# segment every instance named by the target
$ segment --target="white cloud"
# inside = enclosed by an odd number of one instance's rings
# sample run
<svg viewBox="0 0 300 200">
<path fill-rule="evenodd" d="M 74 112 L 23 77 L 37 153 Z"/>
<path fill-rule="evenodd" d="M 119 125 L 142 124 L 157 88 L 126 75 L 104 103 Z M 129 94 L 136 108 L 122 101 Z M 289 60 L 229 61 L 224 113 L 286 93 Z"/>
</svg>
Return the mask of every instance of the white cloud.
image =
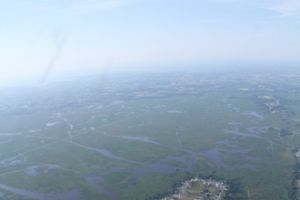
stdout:
<svg viewBox="0 0 300 200">
<path fill-rule="evenodd" d="M 250 0 L 252 1 L 244 0 L 214 0 L 212 1 L 219 2 L 237 4 L 245 6 L 253 6 L 258 8 L 262 8 L 273 11 L 281 15 L 282 16 L 291 16 L 300 15 L 300 0 Z"/>
<path fill-rule="evenodd" d="M 300 0 L 283 0 L 274 5 L 270 7 L 270 9 L 279 13 L 284 16 L 300 15 Z"/>
</svg>

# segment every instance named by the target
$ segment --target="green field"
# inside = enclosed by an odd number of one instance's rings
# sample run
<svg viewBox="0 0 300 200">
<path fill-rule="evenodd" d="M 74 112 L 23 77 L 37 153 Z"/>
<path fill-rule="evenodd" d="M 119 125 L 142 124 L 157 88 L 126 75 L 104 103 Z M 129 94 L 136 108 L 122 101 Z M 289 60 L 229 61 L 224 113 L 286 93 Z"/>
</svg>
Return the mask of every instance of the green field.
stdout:
<svg viewBox="0 0 300 200">
<path fill-rule="evenodd" d="M 209 75 L 171 74 L 167 77 L 154 74 L 142 78 L 122 77 L 114 77 L 103 86 L 88 82 L 83 88 L 78 88 L 62 83 L 62 89 L 56 90 L 56 86 L 50 89 L 45 88 L 39 89 L 38 95 L 34 92 L 14 96 L 14 101 L 3 100 L 0 112 L 0 199 L 83 199 L 142 200 L 159 198 L 172 192 L 177 185 L 192 176 L 214 176 L 233 183 L 231 199 L 276 200 L 291 199 L 293 175 L 295 161 L 292 152 L 300 143 L 300 94 L 296 92 L 300 87 L 300 81 L 297 77 L 279 74 L 267 75 L 263 73 L 243 74 L 229 74 Z M 266 96 L 273 98 L 269 101 Z"/>
</svg>

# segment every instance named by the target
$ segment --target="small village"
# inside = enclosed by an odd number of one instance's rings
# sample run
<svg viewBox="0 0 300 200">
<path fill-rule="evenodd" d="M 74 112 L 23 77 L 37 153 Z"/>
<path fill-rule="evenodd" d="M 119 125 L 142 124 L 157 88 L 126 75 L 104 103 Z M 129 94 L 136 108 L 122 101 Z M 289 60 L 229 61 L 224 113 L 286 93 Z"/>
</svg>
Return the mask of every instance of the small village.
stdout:
<svg viewBox="0 0 300 200">
<path fill-rule="evenodd" d="M 177 189 L 176 193 L 162 199 L 160 200 L 221 200 L 225 198 L 226 192 L 228 188 L 227 184 L 222 181 L 218 181 L 210 179 L 194 178 L 193 179 L 186 181 Z"/>
</svg>

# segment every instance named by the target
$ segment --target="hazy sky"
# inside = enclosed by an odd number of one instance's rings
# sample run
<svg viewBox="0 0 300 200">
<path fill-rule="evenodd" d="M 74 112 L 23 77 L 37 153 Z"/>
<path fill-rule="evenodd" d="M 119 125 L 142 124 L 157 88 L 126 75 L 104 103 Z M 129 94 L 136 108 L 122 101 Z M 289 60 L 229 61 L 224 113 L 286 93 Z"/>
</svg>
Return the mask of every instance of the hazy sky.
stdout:
<svg viewBox="0 0 300 200">
<path fill-rule="evenodd" d="M 0 0 L 0 80 L 22 77 L 32 75 L 43 78 L 49 72 L 72 71 L 98 69 L 109 66 L 138 64 L 142 67 L 146 63 L 206 62 L 239 61 L 298 61 L 300 54 L 300 0 Z"/>
</svg>

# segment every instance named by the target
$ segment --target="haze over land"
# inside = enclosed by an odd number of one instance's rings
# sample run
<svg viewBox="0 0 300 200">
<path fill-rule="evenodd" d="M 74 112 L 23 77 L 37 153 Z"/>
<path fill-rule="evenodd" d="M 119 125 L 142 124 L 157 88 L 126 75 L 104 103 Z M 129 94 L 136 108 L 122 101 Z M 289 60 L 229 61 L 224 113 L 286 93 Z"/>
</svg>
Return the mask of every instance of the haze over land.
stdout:
<svg viewBox="0 0 300 200">
<path fill-rule="evenodd" d="M 299 159 L 300 127 L 299 108 L 300 70 L 295 68 L 273 71 L 259 69 L 215 71 L 210 72 L 118 73 L 101 76 L 95 75 L 57 81 L 49 81 L 38 87 L 24 87 L 0 89 L 0 196 L 4 199 L 47 199 L 63 200 L 86 199 L 116 200 L 175 199 L 180 195 L 182 200 L 194 198 L 205 199 L 231 199 L 280 200 L 299 199 Z"/>
<path fill-rule="evenodd" d="M 81 0 L 0 0 L 0 199 L 17 200 L 231 200 L 300 200 L 300 36 L 300 0 Z"/>
</svg>

